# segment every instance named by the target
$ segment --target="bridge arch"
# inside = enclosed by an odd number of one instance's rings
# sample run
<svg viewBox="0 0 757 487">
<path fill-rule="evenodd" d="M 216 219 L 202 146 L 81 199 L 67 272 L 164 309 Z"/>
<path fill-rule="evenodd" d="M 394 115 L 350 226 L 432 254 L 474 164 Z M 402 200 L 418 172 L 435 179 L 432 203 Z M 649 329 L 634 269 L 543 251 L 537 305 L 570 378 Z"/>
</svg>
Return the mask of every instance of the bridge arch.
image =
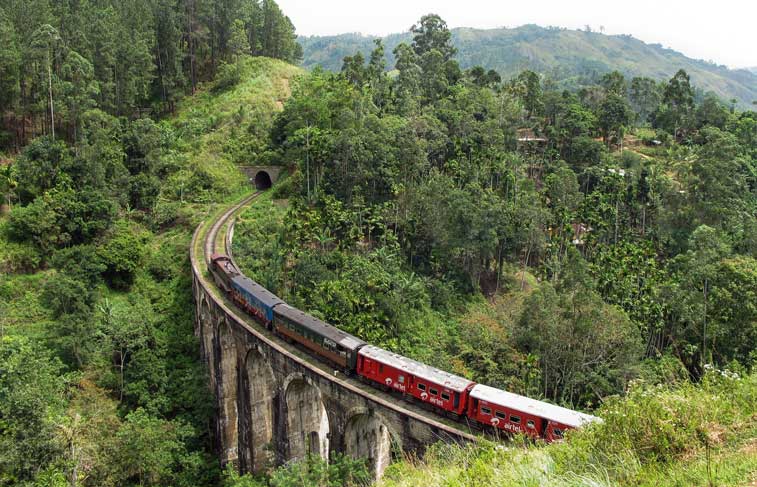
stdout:
<svg viewBox="0 0 757 487">
<path fill-rule="evenodd" d="M 306 377 L 301 374 L 297 373 L 287 377 L 283 390 L 285 391 L 285 407 L 286 427 L 289 459 L 303 459 L 309 453 L 317 455 L 324 459 L 328 459 L 330 428 L 328 415 L 319 388 Z"/>
<path fill-rule="evenodd" d="M 365 408 L 355 408 L 349 412 L 344 435 L 344 453 L 357 459 L 361 458 L 366 459 L 369 472 L 377 479 L 381 477 L 385 469 L 391 462 L 393 445 L 399 445 L 400 443 L 396 435 L 387 425 L 387 421 L 375 412 Z"/>
<path fill-rule="evenodd" d="M 238 461 L 238 408 L 237 404 L 238 376 L 238 369 L 237 346 L 229 324 L 225 318 L 218 323 L 217 332 L 218 367 L 217 376 L 217 394 L 220 411 L 220 436 L 223 447 L 222 458 L 222 464 Z"/>
<path fill-rule="evenodd" d="M 274 417 L 274 401 L 277 391 L 277 386 L 273 371 L 261 352 L 254 347 L 248 351 L 245 361 L 245 370 L 248 387 L 247 389 L 249 410 L 249 419 L 250 423 L 248 440 L 251 470 L 255 473 L 263 472 L 276 461 L 273 447 Z"/>
<path fill-rule="evenodd" d="M 264 170 L 260 170 L 255 174 L 254 178 L 254 182 L 256 189 L 260 190 L 264 190 L 269 189 L 272 185 L 272 179 L 268 172 Z"/>
</svg>

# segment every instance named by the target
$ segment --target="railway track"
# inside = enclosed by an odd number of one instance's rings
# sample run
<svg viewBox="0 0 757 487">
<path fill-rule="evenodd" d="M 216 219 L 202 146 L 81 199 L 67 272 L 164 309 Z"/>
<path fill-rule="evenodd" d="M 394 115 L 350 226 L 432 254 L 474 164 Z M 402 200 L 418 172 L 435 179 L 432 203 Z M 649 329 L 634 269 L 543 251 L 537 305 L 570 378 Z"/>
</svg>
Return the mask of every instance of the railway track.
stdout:
<svg viewBox="0 0 757 487">
<path fill-rule="evenodd" d="M 242 201 L 230 208 L 216 220 L 209 230 L 205 238 L 204 247 L 204 259 L 207 265 L 210 263 L 210 257 L 216 250 L 218 235 L 220 230 L 229 220 L 235 214 L 262 194 L 262 192 L 256 192 L 242 200 Z M 224 249 L 228 250 L 227 246 L 228 240 L 226 239 L 226 235 L 222 235 L 224 242 Z"/>
</svg>

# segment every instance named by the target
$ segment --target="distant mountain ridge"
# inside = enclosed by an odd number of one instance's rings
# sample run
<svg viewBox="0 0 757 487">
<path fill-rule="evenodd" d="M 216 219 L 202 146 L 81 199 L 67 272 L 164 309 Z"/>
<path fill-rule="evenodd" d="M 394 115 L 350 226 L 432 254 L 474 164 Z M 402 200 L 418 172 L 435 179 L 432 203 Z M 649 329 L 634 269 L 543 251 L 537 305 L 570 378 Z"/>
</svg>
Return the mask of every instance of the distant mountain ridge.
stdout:
<svg viewBox="0 0 757 487">
<path fill-rule="evenodd" d="M 488 69 L 495 69 L 506 79 L 515 75 L 524 69 L 530 69 L 542 73 L 567 86 L 585 84 L 612 70 L 618 70 L 628 77 L 645 76 L 660 80 L 670 79 L 681 67 L 689 73 L 695 86 L 704 92 L 712 91 L 725 100 L 735 99 L 742 108 L 752 108 L 752 101 L 757 100 L 757 68 L 734 70 L 705 61 L 691 59 L 680 53 L 657 44 L 648 44 L 629 35 L 606 35 L 598 33 L 532 25 L 525 25 L 511 29 L 506 28 L 488 29 L 460 28 L 451 29 L 453 42 L 458 49 L 457 58 L 463 68 L 480 65 Z M 337 71 L 341 68 L 343 57 L 360 51 L 367 57 L 373 47 L 375 37 L 352 33 L 333 36 L 301 36 L 298 40 L 303 47 L 304 57 L 303 66 L 310 69 L 319 64 L 328 70 Z M 413 40 L 410 33 L 390 34 L 383 38 L 389 68 L 394 65 L 392 51 L 397 44 Z"/>
</svg>

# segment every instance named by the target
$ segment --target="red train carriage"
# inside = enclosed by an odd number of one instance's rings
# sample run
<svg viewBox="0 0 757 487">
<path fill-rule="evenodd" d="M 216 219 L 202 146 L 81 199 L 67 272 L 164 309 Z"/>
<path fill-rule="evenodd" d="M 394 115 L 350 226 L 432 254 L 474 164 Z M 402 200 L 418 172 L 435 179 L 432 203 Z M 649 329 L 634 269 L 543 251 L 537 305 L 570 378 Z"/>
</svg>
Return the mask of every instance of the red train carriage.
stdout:
<svg viewBox="0 0 757 487">
<path fill-rule="evenodd" d="M 475 383 L 464 378 L 459 377 L 391 352 L 366 344 L 358 353 L 357 373 L 362 376 L 374 382 L 382 384 L 390 388 L 413 396 L 436 407 L 460 415 L 465 414 L 469 391 L 474 387 Z"/>
<path fill-rule="evenodd" d="M 533 399 L 487 386 L 478 384 L 470 390 L 467 416 L 474 420 L 513 433 L 523 433 L 534 438 L 541 437 L 548 441 L 553 441 L 562 437 L 565 430 L 575 428 L 594 421 L 599 421 L 599 418 Z"/>
</svg>

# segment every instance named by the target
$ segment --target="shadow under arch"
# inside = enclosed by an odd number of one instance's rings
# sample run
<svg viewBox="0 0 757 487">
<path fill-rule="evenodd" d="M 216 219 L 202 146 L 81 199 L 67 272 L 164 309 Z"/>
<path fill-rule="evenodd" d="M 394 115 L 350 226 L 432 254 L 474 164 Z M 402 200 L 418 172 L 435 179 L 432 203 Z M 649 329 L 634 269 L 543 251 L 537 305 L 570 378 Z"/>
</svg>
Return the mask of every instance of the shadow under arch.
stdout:
<svg viewBox="0 0 757 487">
<path fill-rule="evenodd" d="M 238 404 L 237 400 L 238 374 L 237 351 L 236 343 L 229 324 L 224 318 L 219 323 L 217 329 L 217 341 L 218 359 L 215 363 L 218 369 L 216 375 L 217 380 L 216 387 L 220 411 L 219 423 L 221 439 L 221 444 L 225 447 L 220 462 L 225 465 L 230 462 L 236 462 L 238 458 Z"/>
<path fill-rule="evenodd" d="M 247 396 L 249 408 L 248 412 L 250 421 L 249 436 L 247 443 L 250 447 L 251 469 L 253 473 L 263 473 L 276 461 L 273 446 L 274 420 L 274 401 L 277 391 L 276 381 L 272 369 L 259 350 L 254 348 L 248 351 L 245 360 L 245 370 L 247 381 Z"/>
<path fill-rule="evenodd" d="M 369 470 L 375 479 L 379 479 L 392 460 L 393 443 L 399 444 L 399 440 L 396 434 L 387 426 L 387 422 L 379 415 L 366 408 L 359 408 L 350 412 L 344 435 L 344 453 L 352 457 L 365 459 Z"/>
<path fill-rule="evenodd" d="M 323 403 L 320 390 L 309 380 L 300 374 L 296 374 L 287 378 L 284 389 L 285 393 L 286 426 L 288 445 L 288 460 L 304 459 L 308 453 L 317 455 L 324 459 L 328 459 L 330 426 L 327 412 Z"/>
</svg>

